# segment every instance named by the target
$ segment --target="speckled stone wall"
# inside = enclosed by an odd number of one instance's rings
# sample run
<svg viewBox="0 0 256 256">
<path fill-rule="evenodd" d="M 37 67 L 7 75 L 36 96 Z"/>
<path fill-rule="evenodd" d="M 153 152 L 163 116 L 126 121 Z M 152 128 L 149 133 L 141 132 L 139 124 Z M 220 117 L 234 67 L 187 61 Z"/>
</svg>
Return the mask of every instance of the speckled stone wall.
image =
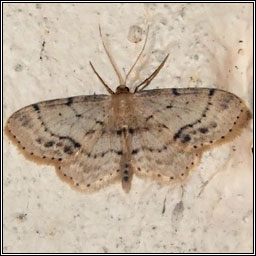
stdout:
<svg viewBox="0 0 256 256">
<path fill-rule="evenodd" d="M 99 36 L 98 25 L 100 24 L 107 44 L 120 69 L 128 70 L 135 60 L 142 46 L 148 24 L 151 25 L 144 56 L 128 85 L 133 89 L 136 82 L 141 81 L 157 67 L 166 54 L 170 54 L 168 62 L 152 83 L 149 88 L 193 87 L 210 87 L 227 90 L 236 94 L 252 109 L 252 4 L 194 4 L 159 4 L 155 3 L 135 4 L 100 4 L 4 3 L 4 67 L 3 82 L 4 104 L 3 121 L 20 108 L 39 101 L 85 94 L 106 93 L 89 66 L 90 60 L 113 90 L 119 83 L 106 56 Z M 120 252 L 135 253 L 144 252 L 173 253 L 206 252 L 225 253 L 252 252 L 252 235 L 253 215 L 252 194 L 253 190 L 252 167 L 252 129 L 250 125 L 241 135 L 233 141 L 204 154 L 200 164 L 182 185 L 162 186 L 156 183 L 139 179 L 135 176 L 130 194 L 125 194 L 118 183 L 92 194 L 86 195 L 73 190 L 58 178 L 53 167 L 37 165 L 25 159 L 4 136 L 3 153 L 4 214 L 3 247 L 5 253 L 45 253 Z"/>
</svg>

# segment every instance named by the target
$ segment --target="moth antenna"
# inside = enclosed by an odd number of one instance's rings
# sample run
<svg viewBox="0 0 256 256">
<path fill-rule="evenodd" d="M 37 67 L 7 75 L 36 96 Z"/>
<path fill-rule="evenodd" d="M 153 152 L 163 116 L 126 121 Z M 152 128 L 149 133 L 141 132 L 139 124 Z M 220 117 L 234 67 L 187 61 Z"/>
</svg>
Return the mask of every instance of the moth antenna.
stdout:
<svg viewBox="0 0 256 256">
<path fill-rule="evenodd" d="M 106 53 L 115 72 L 118 77 L 119 81 L 119 85 L 122 87 L 125 87 L 125 81 L 122 76 L 116 64 L 107 48 L 105 44 L 103 39 L 100 24 L 99 27 L 99 31 L 103 46 Z"/>
<path fill-rule="evenodd" d="M 145 48 L 147 42 L 149 31 L 149 24 L 147 28 L 146 36 L 143 46 L 137 58 L 136 59 L 136 60 L 128 72 L 125 78 L 125 85 L 126 83 L 126 82 L 129 76 L 136 65 L 138 61 L 142 55 L 143 52 Z"/>
<path fill-rule="evenodd" d="M 110 94 L 114 94 L 114 93 L 110 88 L 104 81 L 95 69 L 92 63 L 90 61 L 89 63 L 90 65 L 96 75 L 99 79 L 106 89 Z"/>
<path fill-rule="evenodd" d="M 158 67 L 151 75 L 138 85 L 136 87 L 134 91 L 135 94 L 137 91 L 141 91 L 149 85 L 151 81 L 155 78 L 160 71 L 164 65 L 166 61 L 169 56 L 169 54 L 167 54 L 167 55 L 162 62 Z M 142 87 L 142 88 L 139 87 L 143 86 Z"/>
</svg>

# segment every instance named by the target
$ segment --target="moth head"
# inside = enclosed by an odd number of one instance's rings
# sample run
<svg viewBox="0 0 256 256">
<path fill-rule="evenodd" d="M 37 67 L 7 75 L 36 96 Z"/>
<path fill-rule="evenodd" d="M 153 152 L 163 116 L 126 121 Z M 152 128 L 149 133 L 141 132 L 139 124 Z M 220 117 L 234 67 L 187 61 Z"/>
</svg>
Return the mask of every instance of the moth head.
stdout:
<svg viewBox="0 0 256 256">
<path fill-rule="evenodd" d="M 116 90 L 115 94 L 119 94 L 130 93 L 130 91 L 128 87 L 124 85 L 121 85 L 117 87 Z"/>
</svg>

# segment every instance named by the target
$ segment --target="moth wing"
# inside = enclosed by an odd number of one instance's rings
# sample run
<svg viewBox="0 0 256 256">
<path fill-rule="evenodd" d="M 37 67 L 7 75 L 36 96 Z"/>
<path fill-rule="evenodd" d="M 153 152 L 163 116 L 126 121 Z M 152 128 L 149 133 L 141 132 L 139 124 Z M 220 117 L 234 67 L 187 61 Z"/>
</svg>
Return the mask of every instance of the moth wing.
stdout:
<svg viewBox="0 0 256 256">
<path fill-rule="evenodd" d="M 103 127 L 97 130 L 93 133 L 87 135 L 86 142 L 78 152 L 71 158 L 65 159 L 55 167 L 60 178 L 72 185 L 72 187 L 81 191 L 93 191 L 119 180 L 120 182 L 120 173 L 121 149 L 120 138 L 111 134 L 112 133 Z"/>
<path fill-rule="evenodd" d="M 187 151 L 183 148 L 178 148 L 173 145 L 169 139 L 169 134 L 164 131 L 160 134 L 157 129 L 150 129 L 148 130 L 138 130 L 132 137 L 132 142 L 134 148 L 132 152 L 132 161 L 136 175 L 143 177 L 148 177 L 153 179 L 161 183 L 165 183 L 166 184 L 183 180 L 195 166 L 199 163 L 201 156 L 201 152 L 193 152 Z"/>
<path fill-rule="evenodd" d="M 145 125 L 148 127 L 158 125 L 153 129 L 164 130 L 169 134 L 169 139 L 173 145 L 188 150 L 198 149 L 205 150 L 217 142 L 221 143 L 232 139 L 240 133 L 241 129 L 247 125 L 251 117 L 251 113 L 241 99 L 231 93 L 221 90 L 205 88 L 187 88 L 183 89 L 167 89 L 144 91 L 137 94 L 139 104 L 138 108 L 143 116 Z"/>
<path fill-rule="evenodd" d="M 231 93 L 220 90 L 203 88 L 167 89 L 144 91 L 137 93 L 137 99 L 136 110 L 139 111 L 140 118 L 132 138 L 132 143 L 133 147 L 132 154 L 134 169 L 137 175 L 152 177 L 157 180 L 164 183 L 183 179 L 196 164 L 199 163 L 202 152 L 212 146 L 221 143 L 228 141 L 238 135 L 242 128 L 247 125 L 251 115 L 245 104 L 238 97 Z"/>
<path fill-rule="evenodd" d="M 87 134 L 99 128 L 106 115 L 109 100 L 109 96 L 103 95 L 97 95 L 93 96 L 79 96 L 71 98 L 51 100 L 42 102 L 25 107 L 14 113 L 8 120 L 5 127 L 5 131 L 7 135 L 18 147 L 26 157 L 37 162 L 55 164 L 65 159 L 72 158 L 74 154 L 80 150 L 85 142 Z"/>
</svg>

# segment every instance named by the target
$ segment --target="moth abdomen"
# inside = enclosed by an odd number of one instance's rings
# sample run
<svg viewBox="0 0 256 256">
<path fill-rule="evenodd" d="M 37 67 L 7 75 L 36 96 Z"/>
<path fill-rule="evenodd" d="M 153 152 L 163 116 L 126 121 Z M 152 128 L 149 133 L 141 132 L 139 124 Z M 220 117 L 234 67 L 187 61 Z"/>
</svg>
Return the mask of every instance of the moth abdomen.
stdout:
<svg viewBox="0 0 256 256">
<path fill-rule="evenodd" d="M 125 192 L 129 192 L 130 188 L 131 188 L 131 184 L 133 173 L 131 166 L 129 163 L 125 163 L 122 168 L 121 176 L 122 182 L 122 186 Z"/>
</svg>

